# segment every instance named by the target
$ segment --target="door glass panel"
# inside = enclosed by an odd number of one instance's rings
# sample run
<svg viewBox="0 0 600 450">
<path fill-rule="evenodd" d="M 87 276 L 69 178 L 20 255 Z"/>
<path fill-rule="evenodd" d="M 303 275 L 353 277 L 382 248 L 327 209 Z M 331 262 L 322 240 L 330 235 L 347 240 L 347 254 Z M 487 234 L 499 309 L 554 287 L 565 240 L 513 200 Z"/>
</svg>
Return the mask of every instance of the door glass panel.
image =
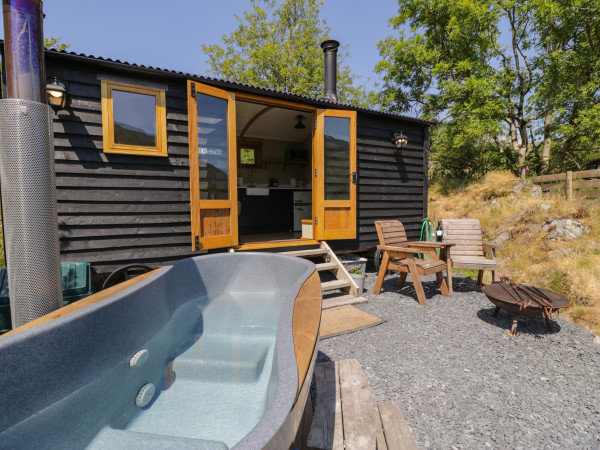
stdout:
<svg viewBox="0 0 600 450">
<path fill-rule="evenodd" d="M 112 93 L 114 128 L 114 144 L 134 145 L 156 147 L 156 96 L 124 91 L 113 89 Z"/>
<path fill-rule="evenodd" d="M 198 141 L 199 172 L 200 188 L 200 199 L 216 199 L 225 200 L 229 198 L 228 185 L 228 173 L 229 169 L 228 152 L 227 114 L 228 106 L 227 100 L 197 93 Z"/>
<path fill-rule="evenodd" d="M 325 200 L 350 200 L 350 119 L 339 117 L 326 117 L 324 119 L 324 170 Z"/>
</svg>

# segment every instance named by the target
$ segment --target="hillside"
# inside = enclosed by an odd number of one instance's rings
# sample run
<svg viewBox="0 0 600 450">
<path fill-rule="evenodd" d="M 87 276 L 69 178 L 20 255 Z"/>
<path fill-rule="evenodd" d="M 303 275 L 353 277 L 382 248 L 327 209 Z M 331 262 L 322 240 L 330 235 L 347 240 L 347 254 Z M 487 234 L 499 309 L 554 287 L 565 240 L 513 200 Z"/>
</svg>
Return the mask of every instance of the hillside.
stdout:
<svg viewBox="0 0 600 450">
<path fill-rule="evenodd" d="M 568 203 L 562 194 L 542 195 L 532 182 L 519 180 L 509 173 L 501 172 L 491 172 L 481 181 L 449 194 L 443 194 L 434 186 L 430 188 L 429 201 L 429 216 L 437 226 L 437 220 L 443 218 L 479 218 L 484 230 L 484 240 L 500 244 L 497 256 L 499 266 L 498 275 L 507 275 L 514 281 L 549 289 L 571 298 L 572 305 L 562 315 L 600 335 L 600 200 L 581 200 Z M 568 240 L 554 240 L 555 231 L 552 221 L 557 220 L 571 220 L 581 223 L 586 229 L 579 238 Z M 473 277 L 475 272 L 458 268 L 454 271 Z M 491 282 L 488 272 L 486 282 Z"/>
</svg>

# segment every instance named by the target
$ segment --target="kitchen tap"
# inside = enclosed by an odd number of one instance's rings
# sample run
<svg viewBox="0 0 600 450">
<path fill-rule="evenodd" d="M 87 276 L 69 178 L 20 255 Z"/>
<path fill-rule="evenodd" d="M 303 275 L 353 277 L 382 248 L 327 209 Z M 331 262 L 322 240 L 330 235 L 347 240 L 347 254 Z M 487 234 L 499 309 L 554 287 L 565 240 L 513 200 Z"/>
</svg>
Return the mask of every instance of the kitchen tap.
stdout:
<svg viewBox="0 0 600 450">
<path fill-rule="evenodd" d="M 255 187 L 254 180 L 254 169 L 251 169 L 250 172 L 250 178 L 248 187 Z"/>
</svg>

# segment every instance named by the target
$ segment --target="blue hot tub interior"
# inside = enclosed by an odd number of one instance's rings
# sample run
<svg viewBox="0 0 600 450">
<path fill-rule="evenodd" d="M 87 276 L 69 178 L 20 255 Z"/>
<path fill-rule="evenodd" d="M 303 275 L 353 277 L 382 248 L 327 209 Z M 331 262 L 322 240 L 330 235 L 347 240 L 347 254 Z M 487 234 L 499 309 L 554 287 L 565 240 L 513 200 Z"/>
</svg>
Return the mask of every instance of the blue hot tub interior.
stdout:
<svg viewBox="0 0 600 450">
<path fill-rule="evenodd" d="M 46 324 L 0 339 L 0 382 L 6 395 L 0 408 L 0 441 L 10 447 L 79 447 L 100 448 L 159 447 L 225 449 L 240 443 L 263 418 L 270 408 L 290 409 L 296 393 L 297 379 L 291 334 L 293 302 L 302 284 L 314 270 L 314 265 L 300 259 L 268 254 L 223 254 L 198 257 L 165 267 L 161 271 L 122 293 Z M 150 382 L 157 391 L 149 405 L 139 408 L 135 401 L 140 389 Z M 141 365 L 130 368 L 130 357 L 143 348 L 149 351 L 149 358 Z"/>
</svg>

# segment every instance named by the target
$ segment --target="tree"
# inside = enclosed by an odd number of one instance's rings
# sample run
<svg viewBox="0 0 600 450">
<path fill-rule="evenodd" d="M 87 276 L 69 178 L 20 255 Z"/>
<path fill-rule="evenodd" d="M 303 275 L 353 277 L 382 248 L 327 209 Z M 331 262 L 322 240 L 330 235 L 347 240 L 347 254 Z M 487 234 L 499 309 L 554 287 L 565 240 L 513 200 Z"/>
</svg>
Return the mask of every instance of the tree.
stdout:
<svg viewBox="0 0 600 450">
<path fill-rule="evenodd" d="M 494 143 L 508 166 L 524 177 L 526 166 L 533 166 L 540 172 L 548 172 L 558 166 L 567 154 L 582 151 L 575 158 L 584 159 L 597 151 L 600 138 L 600 95 L 600 3 L 593 0 L 399 0 L 399 14 L 390 21 L 400 35 L 382 40 L 378 45 L 382 60 L 376 67 L 377 72 L 384 74 L 383 105 L 392 110 L 416 110 L 429 119 L 445 122 L 453 129 L 450 142 L 457 147 L 478 138 L 485 145 Z"/>
<path fill-rule="evenodd" d="M 44 46 L 47 48 L 51 48 L 62 51 L 66 50 L 70 47 L 70 43 L 64 43 L 62 42 L 62 38 L 58 37 L 59 38 L 53 37 L 47 37 L 45 38 L 44 39 Z"/>
<path fill-rule="evenodd" d="M 202 45 L 203 50 L 208 56 L 209 74 L 236 82 L 317 98 L 323 95 L 323 76 L 324 72 L 323 53 L 319 45 L 324 40 L 328 39 L 330 30 L 320 16 L 322 2 L 315 0 L 283 0 L 280 5 L 274 0 L 251 0 L 251 11 L 244 11 L 242 17 L 235 15 L 238 22 L 237 29 L 222 37 L 222 45 Z M 362 86 L 354 87 L 353 79 L 358 78 L 352 75 L 350 70 L 343 62 L 345 55 L 341 51 L 338 55 L 338 96 L 341 101 L 364 106 L 372 105 L 376 95 L 366 92 Z"/>
</svg>

